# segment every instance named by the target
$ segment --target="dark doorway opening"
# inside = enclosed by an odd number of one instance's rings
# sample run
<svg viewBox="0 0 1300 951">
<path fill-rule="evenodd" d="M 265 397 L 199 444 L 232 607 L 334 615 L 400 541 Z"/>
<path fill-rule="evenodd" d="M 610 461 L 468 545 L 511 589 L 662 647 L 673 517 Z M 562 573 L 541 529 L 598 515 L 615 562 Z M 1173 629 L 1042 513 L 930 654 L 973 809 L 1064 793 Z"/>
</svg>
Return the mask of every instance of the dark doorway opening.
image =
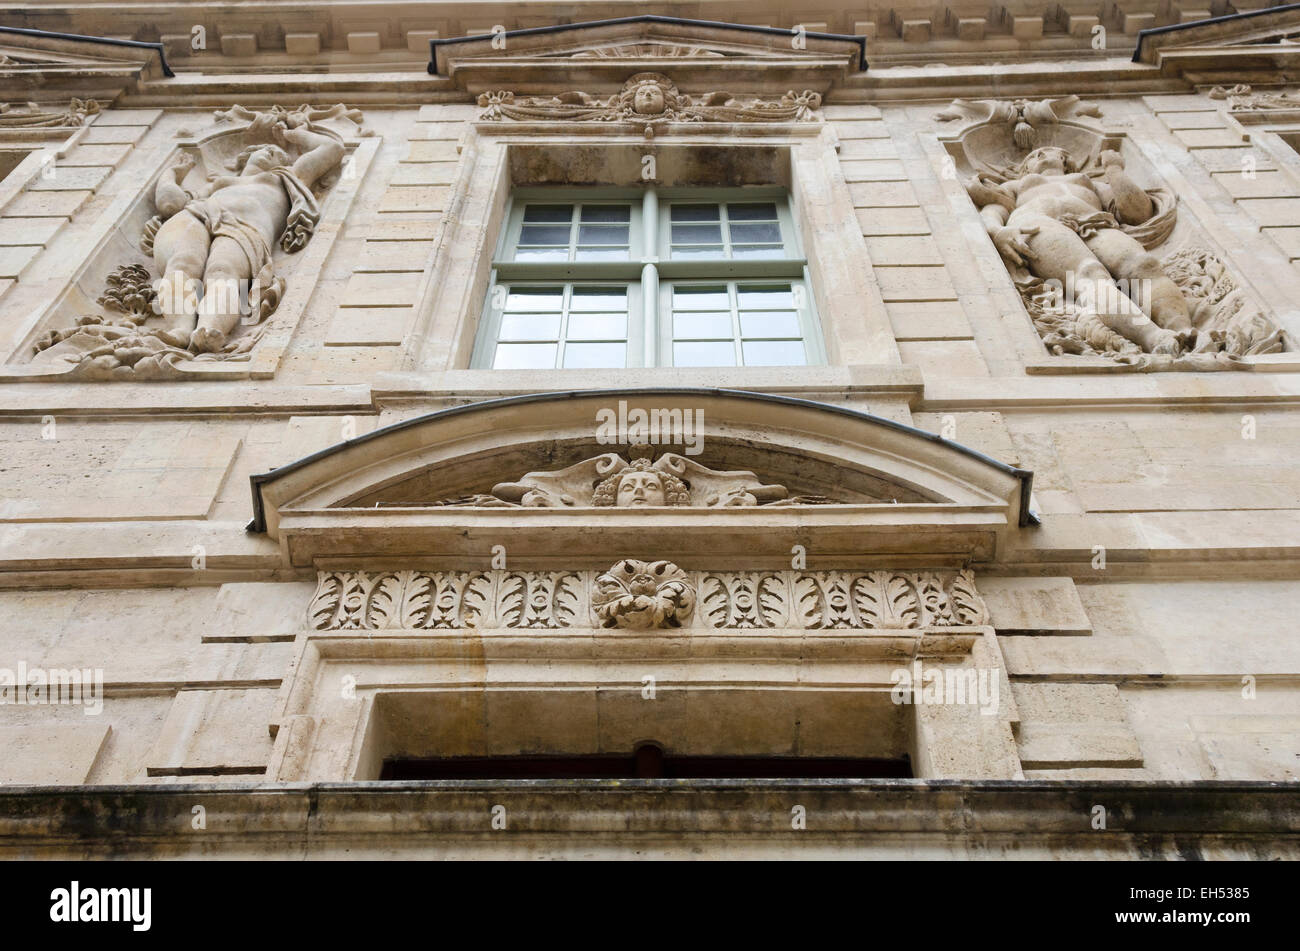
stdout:
<svg viewBox="0 0 1300 951">
<path fill-rule="evenodd" d="M 380 780 L 535 779 L 630 779 L 634 778 L 745 779 L 913 778 L 909 759 L 844 758 L 769 756 L 676 756 L 652 744 L 644 744 L 628 755 L 597 754 L 572 756 L 552 755 L 425 758 L 396 758 L 385 760 Z"/>
</svg>

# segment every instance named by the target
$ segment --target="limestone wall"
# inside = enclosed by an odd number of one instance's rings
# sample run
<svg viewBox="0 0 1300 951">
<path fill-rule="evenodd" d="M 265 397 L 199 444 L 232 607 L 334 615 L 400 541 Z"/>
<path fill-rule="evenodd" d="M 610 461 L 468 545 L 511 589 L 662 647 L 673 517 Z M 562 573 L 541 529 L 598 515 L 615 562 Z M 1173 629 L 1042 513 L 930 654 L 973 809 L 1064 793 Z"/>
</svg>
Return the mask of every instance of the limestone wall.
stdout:
<svg viewBox="0 0 1300 951">
<path fill-rule="evenodd" d="M 1091 363 L 1078 372 L 1048 355 L 959 181 L 946 175 L 935 103 L 858 105 L 852 92 L 828 99 L 825 132 L 798 147 L 827 150 L 829 193 L 849 195 L 864 249 L 822 246 L 831 273 L 849 272 L 871 290 L 862 321 L 887 320 L 895 342 L 870 361 L 800 370 L 575 372 L 507 376 L 466 369 L 474 328 L 434 320 L 443 287 L 479 266 L 466 233 L 494 236 L 499 212 L 466 191 L 470 165 L 481 159 L 471 102 L 365 107 L 366 168 L 344 215 L 329 224 L 330 249 L 317 274 L 291 273 L 291 288 L 310 291 L 276 358 L 245 380 L 150 382 L 31 380 L 0 382 L 0 667 L 102 668 L 104 712 L 92 718 L 76 707 L 0 706 L 4 783 L 158 783 L 184 776 L 235 782 L 263 776 L 275 753 L 271 725 L 303 631 L 316 574 L 291 566 L 276 541 L 244 529 L 252 514 L 249 478 L 372 430 L 453 405 L 507 393 L 627 385 L 717 385 L 786 393 L 857 408 L 940 435 L 1034 474 L 1033 506 L 1042 524 L 1018 529 L 994 562 L 974 564 L 1017 705 L 1016 745 L 1025 778 L 1295 780 L 1300 719 L 1300 649 L 1295 638 L 1296 544 L 1300 527 L 1300 425 L 1291 417 L 1300 384 L 1291 353 L 1272 354 L 1248 372 L 1119 373 Z M 1248 136 L 1226 102 L 1201 91 L 1104 99 L 1103 116 L 1177 195 L 1235 275 L 1292 336 L 1300 331 L 1293 260 L 1300 258 L 1300 160 L 1277 131 Z M 45 303 L 62 293 L 171 152 L 177 136 L 207 121 L 205 111 L 178 107 L 106 109 L 61 153 L 53 179 L 35 175 L 0 206 L 0 350 L 18 367 Z M 861 354 L 868 330 L 859 339 L 828 343 Z M 1256 177 L 1237 174 L 1245 158 L 1255 161 Z"/>
</svg>

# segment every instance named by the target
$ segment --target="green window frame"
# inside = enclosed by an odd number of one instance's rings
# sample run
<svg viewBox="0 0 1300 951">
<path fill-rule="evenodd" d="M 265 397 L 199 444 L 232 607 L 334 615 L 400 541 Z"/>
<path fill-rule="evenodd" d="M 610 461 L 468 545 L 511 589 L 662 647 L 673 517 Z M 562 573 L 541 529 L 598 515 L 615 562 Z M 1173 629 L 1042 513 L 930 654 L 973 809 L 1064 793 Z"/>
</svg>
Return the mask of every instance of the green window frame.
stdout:
<svg viewBox="0 0 1300 951">
<path fill-rule="evenodd" d="M 512 194 L 471 363 L 475 369 L 586 369 L 688 366 L 788 366 L 825 364 L 825 351 L 810 291 L 808 271 L 784 189 L 647 189 L 518 189 Z M 626 313 L 609 303 L 620 297 L 626 304 Z M 546 311 L 532 308 L 537 300 L 547 300 Z"/>
</svg>

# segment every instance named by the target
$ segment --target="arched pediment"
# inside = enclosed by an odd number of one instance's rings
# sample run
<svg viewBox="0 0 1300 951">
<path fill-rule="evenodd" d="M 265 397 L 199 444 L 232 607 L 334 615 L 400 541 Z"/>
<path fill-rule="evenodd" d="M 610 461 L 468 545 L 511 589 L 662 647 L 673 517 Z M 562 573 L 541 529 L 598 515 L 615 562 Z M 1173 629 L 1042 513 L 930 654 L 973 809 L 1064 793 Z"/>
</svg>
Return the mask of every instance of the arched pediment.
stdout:
<svg viewBox="0 0 1300 951">
<path fill-rule="evenodd" d="M 597 561 L 624 554 L 628 545 L 649 545 L 689 562 L 691 550 L 789 560 L 792 544 L 828 554 L 909 554 L 964 562 L 991 558 L 1001 535 L 1029 522 L 1028 497 L 1032 475 L 929 433 L 849 408 L 794 398 L 725 390 L 656 389 L 572 392 L 507 398 L 454 407 L 389 426 L 252 478 L 255 514 L 251 528 L 278 538 L 298 565 L 365 558 L 487 556 L 494 544 L 509 545 L 512 557 L 544 561 L 560 552 L 579 552 Z M 651 497 L 631 498 L 639 481 L 650 484 Z"/>
</svg>

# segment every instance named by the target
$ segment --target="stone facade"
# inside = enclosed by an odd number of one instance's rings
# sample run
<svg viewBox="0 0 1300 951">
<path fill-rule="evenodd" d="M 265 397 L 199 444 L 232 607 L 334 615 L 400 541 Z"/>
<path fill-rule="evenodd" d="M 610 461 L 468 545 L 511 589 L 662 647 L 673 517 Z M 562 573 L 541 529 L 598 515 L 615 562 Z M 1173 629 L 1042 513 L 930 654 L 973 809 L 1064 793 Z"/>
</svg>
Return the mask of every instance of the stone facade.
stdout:
<svg viewBox="0 0 1300 951">
<path fill-rule="evenodd" d="M 1300 535 L 1300 272 L 1300 13 L 1257 4 L 994 5 L 966 15 L 869 1 L 849 11 L 765 3 L 664 4 L 648 17 L 602 2 L 559 24 L 550 5 L 433 3 L 77 8 L 20 3 L 0 36 L 0 347 L 0 855 L 777 856 L 1300 857 L 1300 642 L 1294 626 Z M 897 772 L 849 780 L 818 776 L 465 785 L 390 781 L 393 765 L 465 758 L 627 755 L 649 742 L 671 757 L 873 761 Z M 505 284 L 630 286 L 625 368 L 490 368 Z M 710 282 L 737 291 L 785 281 L 807 365 L 678 365 L 666 288 Z M 780 208 L 781 261 L 682 262 L 650 245 L 661 206 L 747 190 Z M 625 258 L 567 278 L 502 254 L 522 243 L 518 208 L 547 194 L 632 207 Z"/>
</svg>

